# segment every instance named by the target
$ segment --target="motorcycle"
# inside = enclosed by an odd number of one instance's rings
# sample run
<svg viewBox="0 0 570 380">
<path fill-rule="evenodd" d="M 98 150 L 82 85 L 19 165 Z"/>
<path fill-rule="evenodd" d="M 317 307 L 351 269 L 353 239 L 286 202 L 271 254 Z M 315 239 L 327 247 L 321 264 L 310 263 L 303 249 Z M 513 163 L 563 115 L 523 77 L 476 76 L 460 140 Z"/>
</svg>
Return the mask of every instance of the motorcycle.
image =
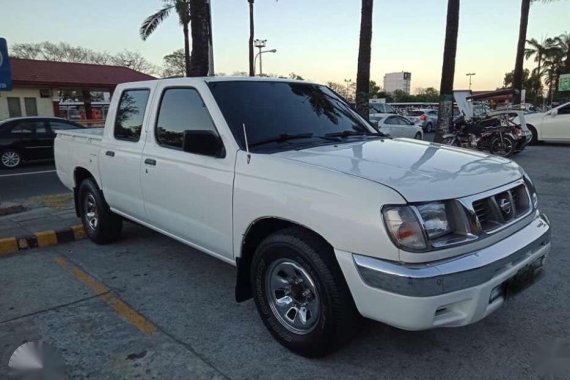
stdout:
<svg viewBox="0 0 570 380">
<path fill-rule="evenodd" d="M 520 137 L 513 130 L 515 127 L 511 125 L 503 125 L 501 118 L 495 117 L 485 119 L 477 121 L 466 120 L 464 116 L 460 116 L 453 122 L 454 132 L 449 134 L 444 135 L 443 144 L 467 148 L 475 148 L 479 150 L 486 150 L 493 154 L 505 157 L 510 157 L 516 152 L 522 150 L 521 145 L 519 141 Z"/>
</svg>

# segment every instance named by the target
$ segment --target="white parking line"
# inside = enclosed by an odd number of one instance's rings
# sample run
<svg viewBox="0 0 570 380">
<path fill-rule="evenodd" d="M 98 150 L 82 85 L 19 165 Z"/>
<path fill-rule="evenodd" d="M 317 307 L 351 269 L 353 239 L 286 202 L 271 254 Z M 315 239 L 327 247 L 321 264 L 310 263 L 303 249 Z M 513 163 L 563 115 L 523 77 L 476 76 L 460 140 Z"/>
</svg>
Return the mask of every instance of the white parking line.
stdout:
<svg viewBox="0 0 570 380">
<path fill-rule="evenodd" d="M 17 176 L 30 175 L 39 174 L 52 173 L 57 171 L 55 170 L 47 170 L 45 171 L 26 172 L 22 173 L 6 174 L 0 174 L 0 177 L 10 177 Z"/>
</svg>

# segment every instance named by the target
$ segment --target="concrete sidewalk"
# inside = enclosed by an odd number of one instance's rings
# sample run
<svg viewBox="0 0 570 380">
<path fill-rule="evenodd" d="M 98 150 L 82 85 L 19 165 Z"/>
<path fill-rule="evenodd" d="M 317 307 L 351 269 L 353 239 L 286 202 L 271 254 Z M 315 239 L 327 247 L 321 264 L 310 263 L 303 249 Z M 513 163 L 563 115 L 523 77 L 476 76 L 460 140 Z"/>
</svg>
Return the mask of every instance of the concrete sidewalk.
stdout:
<svg viewBox="0 0 570 380">
<path fill-rule="evenodd" d="M 80 219 L 76 216 L 73 201 L 73 197 L 70 193 L 61 195 L 31 198 L 23 200 L 19 202 L 26 210 L 18 213 L 0 216 L 0 239 L 9 237 L 31 235 L 38 232 L 52 230 L 58 230 L 68 228 L 71 226 L 81 224 Z"/>
</svg>

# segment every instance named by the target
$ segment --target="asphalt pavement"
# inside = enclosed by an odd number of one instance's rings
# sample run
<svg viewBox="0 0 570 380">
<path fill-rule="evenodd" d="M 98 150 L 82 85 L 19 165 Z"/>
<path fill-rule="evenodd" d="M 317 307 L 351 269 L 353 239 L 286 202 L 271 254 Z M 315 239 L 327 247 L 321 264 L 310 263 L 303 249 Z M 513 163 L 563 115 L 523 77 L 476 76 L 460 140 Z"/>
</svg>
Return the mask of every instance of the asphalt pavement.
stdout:
<svg viewBox="0 0 570 380">
<path fill-rule="evenodd" d="M 56 173 L 55 166 L 53 163 L 30 163 L 20 168 L 11 170 L 0 169 L 0 202 L 5 201 L 10 201 L 43 195 L 49 195 L 65 193 L 69 191 L 61 183 Z"/>
<path fill-rule="evenodd" d="M 40 249 L 0 259 L 0 379 L 7 371 L 6 365 L 12 352 L 25 341 L 42 339 L 56 349 L 63 358 L 70 378 L 140 379 L 395 379 L 535 379 L 540 377 L 543 360 L 541 353 L 561 342 L 570 343 L 570 280 L 570 259 L 567 248 L 570 243 L 569 203 L 570 185 L 570 146 L 543 145 L 529 148 L 515 158 L 533 179 L 538 190 L 540 207 L 552 221 L 552 251 L 546 265 L 546 275 L 543 280 L 510 301 L 483 321 L 467 327 L 438 329 L 420 332 L 407 332 L 365 319 L 352 342 L 342 350 L 323 359 L 311 360 L 297 356 L 276 343 L 260 321 L 252 301 L 239 304 L 234 301 L 235 268 L 143 227 L 127 223 L 121 241 L 110 245 L 98 246 L 86 240 Z"/>
</svg>

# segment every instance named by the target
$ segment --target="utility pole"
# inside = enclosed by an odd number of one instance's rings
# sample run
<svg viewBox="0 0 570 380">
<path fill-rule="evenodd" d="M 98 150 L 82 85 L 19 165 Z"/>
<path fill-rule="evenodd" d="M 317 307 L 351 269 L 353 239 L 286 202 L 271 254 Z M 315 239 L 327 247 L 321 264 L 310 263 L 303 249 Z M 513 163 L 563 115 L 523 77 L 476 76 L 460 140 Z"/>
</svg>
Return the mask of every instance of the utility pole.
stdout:
<svg viewBox="0 0 570 380">
<path fill-rule="evenodd" d="M 465 75 L 469 77 L 469 90 L 471 90 L 472 84 L 472 76 L 474 76 L 477 74 L 475 73 L 468 73 Z"/>
</svg>

